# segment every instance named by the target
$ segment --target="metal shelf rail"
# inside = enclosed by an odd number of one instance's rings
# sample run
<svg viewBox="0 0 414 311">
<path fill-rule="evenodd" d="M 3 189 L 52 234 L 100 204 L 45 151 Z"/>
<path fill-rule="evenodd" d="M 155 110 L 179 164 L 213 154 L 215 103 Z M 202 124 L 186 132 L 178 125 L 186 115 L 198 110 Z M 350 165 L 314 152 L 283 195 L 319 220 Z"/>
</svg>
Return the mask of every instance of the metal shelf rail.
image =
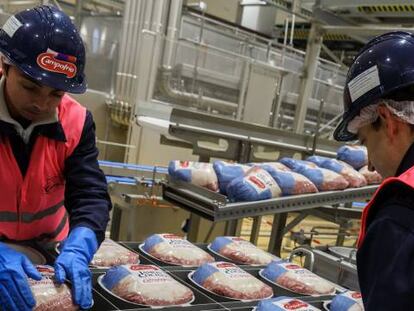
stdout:
<svg viewBox="0 0 414 311">
<path fill-rule="evenodd" d="M 376 185 L 359 188 L 347 189 L 340 191 L 331 191 L 300 195 L 282 197 L 268 200 L 249 202 L 239 202 L 233 203 L 229 202 L 226 196 L 205 189 L 188 183 L 172 181 L 167 182 L 163 182 L 163 198 L 166 200 L 212 221 L 221 221 L 234 220 L 243 218 L 298 211 L 329 205 L 334 205 L 349 202 L 367 200 L 373 195 L 378 186 Z"/>
<path fill-rule="evenodd" d="M 193 218 L 202 217 L 213 221 L 212 229 L 217 221 L 226 221 L 226 235 L 237 235 L 237 231 L 241 224 L 240 220 L 246 217 L 253 217 L 253 225 L 250 240 L 253 244 L 257 244 L 260 229 L 261 215 L 274 215 L 268 250 L 270 252 L 280 256 L 281 247 L 283 236 L 308 215 L 312 214 L 335 222 L 342 217 L 358 218 L 362 211 L 361 207 L 353 208 L 351 202 L 368 200 L 374 193 L 379 185 L 369 186 L 338 191 L 331 191 L 300 195 L 290 196 L 254 202 L 229 202 L 226 196 L 208 190 L 188 183 L 173 181 L 162 182 L 163 199 L 175 205 L 190 211 Z M 287 224 L 287 216 L 288 212 L 301 212 L 295 219 Z M 204 240 L 208 240 L 212 228 Z M 345 207 L 339 206 L 345 202 Z M 189 234 L 189 239 L 193 236 Z"/>
</svg>

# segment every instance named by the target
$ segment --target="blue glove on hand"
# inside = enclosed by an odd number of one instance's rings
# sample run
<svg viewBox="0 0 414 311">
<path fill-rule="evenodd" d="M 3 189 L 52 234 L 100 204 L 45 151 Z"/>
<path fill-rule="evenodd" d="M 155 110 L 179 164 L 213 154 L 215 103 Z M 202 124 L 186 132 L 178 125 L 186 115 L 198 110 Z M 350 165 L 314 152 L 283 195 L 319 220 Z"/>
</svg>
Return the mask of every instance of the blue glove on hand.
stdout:
<svg viewBox="0 0 414 311">
<path fill-rule="evenodd" d="M 35 280 L 41 280 L 42 276 L 36 269 L 27 257 L 4 244 L 5 243 L 0 243 L 0 296 L 1 310 L 14 311 L 28 311 L 32 310 L 36 303 L 28 283 L 27 276 Z"/>
<path fill-rule="evenodd" d="M 91 273 L 88 266 L 98 248 L 98 242 L 95 234 L 91 229 L 84 227 L 78 227 L 72 230 L 60 249 L 60 254 L 56 260 L 54 265 L 55 273 L 55 277 L 58 283 L 63 284 L 66 278 L 72 283 L 72 290 L 74 303 L 78 305 L 83 309 L 91 308 L 93 303 L 92 298 L 92 288 Z"/>
</svg>

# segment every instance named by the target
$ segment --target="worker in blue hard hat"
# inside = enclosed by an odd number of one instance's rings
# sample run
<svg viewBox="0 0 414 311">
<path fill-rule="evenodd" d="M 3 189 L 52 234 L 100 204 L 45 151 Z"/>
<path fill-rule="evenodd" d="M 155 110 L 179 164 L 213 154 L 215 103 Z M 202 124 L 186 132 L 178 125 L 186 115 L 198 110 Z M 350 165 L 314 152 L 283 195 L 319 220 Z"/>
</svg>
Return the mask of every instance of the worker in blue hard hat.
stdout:
<svg viewBox="0 0 414 311">
<path fill-rule="evenodd" d="M 377 170 L 385 179 L 363 212 L 360 235 L 358 241 L 357 264 L 359 282 L 365 309 L 369 311 L 390 310 L 412 310 L 414 287 L 414 56 L 414 35 L 406 32 L 392 32 L 377 37 L 370 41 L 356 57 L 348 72 L 344 93 L 344 104 L 345 110 L 342 121 L 333 136 L 340 141 L 358 140 L 367 147 L 370 170 Z"/>
<path fill-rule="evenodd" d="M 74 303 L 85 309 L 92 306 L 92 292 L 91 275 L 88 265 L 103 239 L 111 206 L 105 178 L 97 163 L 98 152 L 95 143 L 95 127 L 91 113 L 65 93 L 84 93 L 87 86 L 84 74 L 85 60 L 85 49 L 79 34 L 68 16 L 56 8 L 49 6 L 41 6 L 20 12 L 9 18 L 0 30 L 0 53 L 1 67 L 0 92 L 0 241 L 11 240 L 19 241 L 32 240 L 61 242 L 60 253 L 54 264 L 56 280 L 61 284 L 66 279 L 71 281 Z M 41 276 L 27 257 L 0 242 L 0 301 L 2 310 L 31 310 L 36 304 L 26 278 L 40 280 Z"/>
</svg>

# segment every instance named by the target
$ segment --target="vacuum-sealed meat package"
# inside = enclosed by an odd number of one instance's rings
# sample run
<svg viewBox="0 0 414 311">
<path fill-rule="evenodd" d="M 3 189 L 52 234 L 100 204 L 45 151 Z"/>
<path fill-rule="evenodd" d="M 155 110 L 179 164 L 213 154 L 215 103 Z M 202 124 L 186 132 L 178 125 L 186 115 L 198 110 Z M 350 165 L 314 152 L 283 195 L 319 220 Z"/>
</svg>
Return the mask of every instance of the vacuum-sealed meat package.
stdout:
<svg viewBox="0 0 414 311">
<path fill-rule="evenodd" d="M 325 157 L 319 156 L 311 156 L 306 159 L 318 165 L 319 167 L 331 170 L 343 176 L 349 183 L 349 187 L 354 188 L 365 186 L 367 185 L 367 181 L 363 175 L 348 164 L 342 161 Z"/>
<path fill-rule="evenodd" d="M 338 148 L 337 153 L 337 159 L 345 162 L 352 166 L 354 169 L 358 170 L 362 167 L 368 164 L 368 157 L 367 150 L 365 146 L 351 145 L 345 145 Z"/>
<path fill-rule="evenodd" d="M 191 290 L 174 279 L 169 275 L 158 267 L 151 265 L 122 265 L 113 267 L 106 272 L 106 274 L 98 278 L 99 284 L 105 289 L 117 297 L 129 302 L 152 307 L 171 306 L 180 306 L 190 304 L 194 299 L 194 295 Z"/>
<path fill-rule="evenodd" d="M 176 180 L 183 181 L 206 188 L 213 191 L 218 191 L 218 183 L 216 174 L 211 163 L 207 163 L 186 161 L 179 161 L 170 161 L 168 168 L 169 175 L 172 179 Z"/>
<path fill-rule="evenodd" d="M 118 244 L 110 239 L 105 239 L 91 261 L 90 265 L 94 267 L 109 267 L 118 265 L 129 264 L 139 264 L 139 255 L 136 253 Z"/>
<path fill-rule="evenodd" d="M 371 171 L 369 170 L 367 165 L 363 167 L 358 171 L 366 178 L 368 184 L 379 184 L 382 182 L 383 178 L 377 171 Z"/>
<path fill-rule="evenodd" d="M 33 310 L 36 311 L 72 311 L 79 310 L 78 306 L 73 303 L 71 290 L 67 284 L 59 284 L 55 281 L 54 270 L 52 267 L 39 265 L 35 266 L 42 276 L 42 280 L 38 281 L 29 278 L 28 281 L 34 297 L 36 304 Z"/>
<path fill-rule="evenodd" d="M 291 159 L 292 158 L 282 158 L 280 161 L 296 172 L 303 175 L 309 179 L 318 189 L 320 191 L 342 190 L 348 187 L 349 183 L 340 175 L 330 170 L 318 167 L 316 164 L 308 161 Z"/>
<path fill-rule="evenodd" d="M 258 166 L 260 167 L 267 166 L 271 167 L 276 170 L 285 171 L 291 171 L 291 169 L 285 165 L 280 162 L 259 162 L 255 163 L 251 163 L 248 165 L 254 166 Z"/>
<path fill-rule="evenodd" d="M 185 266 L 199 266 L 207 262 L 213 262 L 214 258 L 206 252 L 188 241 L 177 235 L 164 233 L 165 234 L 156 234 L 149 236 L 139 248 L 145 252 L 161 261 L 169 264 Z"/>
<path fill-rule="evenodd" d="M 303 175 L 290 170 L 285 165 L 286 169 L 278 169 L 276 165 L 269 165 L 272 163 L 265 163 L 260 165 L 259 165 L 262 169 L 266 170 L 278 184 L 282 191 L 282 195 L 293 195 L 318 192 L 317 188 L 308 178 Z M 277 163 L 279 164 L 284 166 L 282 163 Z"/>
<path fill-rule="evenodd" d="M 342 293 L 335 296 L 333 300 L 331 301 L 329 309 L 331 311 L 363 311 L 364 309 L 361 293 L 353 291 L 348 291 L 343 293 Z"/>
<path fill-rule="evenodd" d="M 207 263 L 198 268 L 195 272 L 189 275 L 190 279 L 201 287 L 215 294 L 229 298 L 239 300 L 258 300 L 273 297 L 273 289 L 232 263 L 224 262 L 216 262 L 214 263 Z"/>
<path fill-rule="evenodd" d="M 220 190 L 220 194 L 221 193 L 225 195 L 227 194 L 227 186 L 233 179 L 244 176 L 244 175 L 250 168 L 250 166 L 235 163 L 231 163 L 223 161 L 215 161 L 213 165 L 215 172 L 217 176 Z"/>
<path fill-rule="evenodd" d="M 283 296 L 281 296 L 276 298 L 268 299 L 260 301 L 255 310 L 256 311 L 282 311 L 287 310 L 292 311 L 290 310 L 299 311 L 321 311 L 321 310 L 299 299 Z"/>
<path fill-rule="evenodd" d="M 218 237 L 209 245 L 209 249 L 222 256 L 237 264 L 258 265 L 265 265 L 269 264 L 273 260 L 279 260 L 281 259 L 257 247 L 251 243 L 239 237 L 223 236 L 225 237 Z"/>
<path fill-rule="evenodd" d="M 227 188 L 227 193 L 229 200 L 233 202 L 246 201 L 255 201 L 269 199 L 279 197 L 281 196 L 282 192 L 276 181 L 272 177 L 269 173 L 259 167 L 255 166 L 248 171 L 244 177 L 240 177 L 235 179 L 231 181 Z"/>
<path fill-rule="evenodd" d="M 282 261 L 273 261 L 264 269 L 260 271 L 260 275 L 271 282 L 279 286 L 287 289 L 293 292 L 304 295 L 310 295 L 314 296 L 335 294 L 335 288 L 332 283 L 323 279 L 310 271 L 290 262 Z"/>
</svg>

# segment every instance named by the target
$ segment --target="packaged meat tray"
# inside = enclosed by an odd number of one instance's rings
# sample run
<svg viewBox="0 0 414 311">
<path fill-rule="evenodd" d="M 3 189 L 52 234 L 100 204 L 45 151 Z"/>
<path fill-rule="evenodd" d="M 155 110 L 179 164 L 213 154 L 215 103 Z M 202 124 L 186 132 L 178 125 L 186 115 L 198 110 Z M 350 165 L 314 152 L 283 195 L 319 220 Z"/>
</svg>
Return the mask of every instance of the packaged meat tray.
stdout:
<svg viewBox="0 0 414 311">
<path fill-rule="evenodd" d="M 332 311 L 363 311 L 364 309 L 361 293 L 353 291 L 348 291 L 343 293 L 336 295 L 329 305 L 328 303 L 327 306 L 327 310 Z"/>
<path fill-rule="evenodd" d="M 168 264 L 184 266 L 199 266 L 205 263 L 214 261 L 214 258 L 206 252 L 188 241 L 179 236 L 172 234 L 165 233 L 163 234 L 156 234 L 152 235 L 145 240 L 144 243 L 140 245 L 140 249 L 156 259 Z"/>
<path fill-rule="evenodd" d="M 212 251 L 229 260 L 237 264 L 254 265 L 265 265 L 269 264 L 273 260 L 279 260 L 281 259 L 257 247 L 251 243 L 239 237 L 224 236 L 222 237 L 218 237 L 207 247 Z"/>
<path fill-rule="evenodd" d="M 342 190 L 348 187 L 349 183 L 340 175 L 330 170 L 318 167 L 316 164 L 308 161 L 299 160 L 288 158 L 283 158 L 279 160 L 287 166 L 297 173 L 301 174 L 308 178 L 318 189 L 319 191 L 323 191 Z"/>
<path fill-rule="evenodd" d="M 206 290 L 217 295 L 232 299 L 245 301 L 258 300 L 273 297 L 273 289 L 232 263 L 224 262 L 216 262 L 214 263 L 207 263 L 198 268 L 196 271 L 189 274 L 189 278 L 195 283 Z"/>
<path fill-rule="evenodd" d="M 110 239 L 105 239 L 91 261 L 90 266 L 100 268 L 106 268 L 118 265 L 129 264 L 139 264 L 139 255 L 134 252 L 129 250 Z"/>
<path fill-rule="evenodd" d="M 246 172 L 250 169 L 250 166 L 235 163 L 231 163 L 223 161 L 215 161 L 213 165 L 215 172 L 217 176 L 219 185 L 220 193 L 227 195 L 227 187 L 230 182 L 234 179 L 239 177 L 243 177 Z"/>
<path fill-rule="evenodd" d="M 259 272 L 260 276 L 277 285 L 298 294 L 316 296 L 327 295 L 331 295 L 335 293 L 335 288 L 333 284 L 328 281 L 321 278 L 315 274 L 295 264 L 281 260 L 282 261 L 273 261 L 264 269 Z"/>
<path fill-rule="evenodd" d="M 359 171 L 365 178 L 366 179 L 368 184 L 379 184 L 382 182 L 383 178 L 377 171 L 371 171 L 369 170 L 367 165 L 364 165 Z"/>
<path fill-rule="evenodd" d="M 227 188 L 227 196 L 231 202 L 250 201 L 256 201 L 274 198 L 281 196 L 282 192 L 276 181 L 272 177 L 269 173 L 259 167 L 255 166 L 248 171 L 244 177 L 240 177 L 235 179 L 231 181 Z"/>
<path fill-rule="evenodd" d="M 154 307 L 179 306 L 189 305 L 194 299 L 194 295 L 191 290 L 174 279 L 169 275 L 158 267 L 151 265 L 123 265 L 110 268 L 104 275 L 98 277 L 98 282 L 100 286 L 121 300 L 140 305 Z"/>
<path fill-rule="evenodd" d="M 268 299 L 260 301 L 254 311 L 282 311 L 286 310 L 303 311 L 321 311 L 321 310 L 301 300 L 296 298 L 292 298 L 284 296 L 281 296 L 276 298 Z"/>
<path fill-rule="evenodd" d="M 318 165 L 319 167 L 331 170 L 343 176 L 348 182 L 350 187 L 354 188 L 366 186 L 367 182 L 363 175 L 348 164 L 342 161 L 325 157 L 319 156 L 312 156 L 307 158 L 307 160 L 312 162 Z"/>
<path fill-rule="evenodd" d="M 73 302 L 72 298 L 71 289 L 65 284 L 60 285 L 55 281 L 54 274 L 54 269 L 49 266 L 38 265 L 36 267 L 38 271 L 42 274 L 42 280 L 38 281 L 29 278 L 28 281 L 32 291 L 36 304 L 33 310 L 36 311 L 72 311 L 80 309 Z"/>
<path fill-rule="evenodd" d="M 313 193 L 318 192 L 317 188 L 308 178 L 301 174 L 292 171 L 282 164 L 278 163 L 287 169 L 279 169 L 278 166 L 280 165 L 271 165 L 278 162 L 272 163 L 264 163 L 258 166 L 267 171 L 278 184 L 282 191 L 282 195 L 295 195 L 309 193 Z"/>
<path fill-rule="evenodd" d="M 179 161 L 170 161 L 168 168 L 169 175 L 172 179 L 176 180 L 183 181 L 206 188 L 213 191 L 218 191 L 218 182 L 216 174 L 211 163 L 207 163 L 186 161 Z"/>
<path fill-rule="evenodd" d="M 337 159 L 345 162 L 352 166 L 353 168 L 358 170 L 364 166 L 368 164 L 368 156 L 366 147 L 362 146 L 354 145 L 345 145 L 340 147 L 337 151 Z"/>
</svg>

